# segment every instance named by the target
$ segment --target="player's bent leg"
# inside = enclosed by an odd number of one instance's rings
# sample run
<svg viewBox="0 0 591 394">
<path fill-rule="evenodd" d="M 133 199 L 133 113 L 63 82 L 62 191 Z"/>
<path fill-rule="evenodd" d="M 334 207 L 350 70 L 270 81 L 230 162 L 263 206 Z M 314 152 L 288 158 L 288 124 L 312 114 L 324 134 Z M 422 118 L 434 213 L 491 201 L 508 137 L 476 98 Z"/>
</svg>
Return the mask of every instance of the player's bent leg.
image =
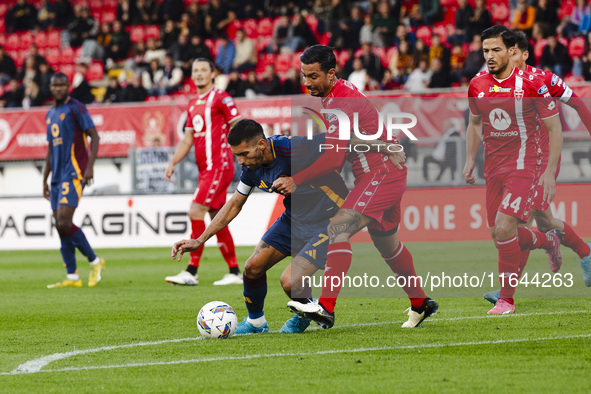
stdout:
<svg viewBox="0 0 591 394">
<path fill-rule="evenodd" d="M 286 257 L 286 255 L 264 241 L 260 241 L 252 255 L 247 261 L 245 265 L 243 277 L 243 294 L 248 312 L 248 317 L 238 324 L 235 334 L 237 335 L 261 333 L 268 332 L 269 328 L 264 313 L 264 302 L 267 291 L 267 284 L 266 271 Z"/>
<path fill-rule="evenodd" d="M 76 207 L 74 206 L 62 205 L 58 205 L 57 210 L 53 212 L 56 223 L 56 228 L 60 238 L 61 245 L 60 250 L 67 272 L 67 280 L 57 284 L 49 285 L 50 288 L 63 287 L 81 287 L 81 281 L 77 269 L 73 231 L 79 229 L 73 225 L 72 220 Z"/>
<path fill-rule="evenodd" d="M 313 301 L 311 298 L 311 293 L 310 280 L 312 275 L 319 269 L 303 257 L 298 254 L 285 269 L 280 279 L 284 291 L 292 300 L 302 304 L 306 304 Z M 311 322 L 311 319 L 294 314 L 282 327 L 279 333 L 300 333 L 306 330 Z"/>
<path fill-rule="evenodd" d="M 514 280 L 509 280 L 518 276 L 518 269 L 520 261 L 521 251 L 517 235 L 517 227 L 518 219 L 502 212 L 497 212 L 495 223 L 495 236 L 497 240 L 498 248 L 498 266 L 501 289 L 499 301 L 503 300 L 508 303 L 513 304 L 513 298 L 515 291 Z"/>
<path fill-rule="evenodd" d="M 240 274 L 239 265 L 236 256 L 234 241 L 228 226 L 224 228 L 216 234 L 217 244 L 223 257 L 227 264 L 229 269 L 229 272 L 225 274 L 223 278 L 213 283 L 215 285 L 221 285 L 242 284 L 242 275 Z M 219 211 L 219 209 L 212 209 L 208 212 L 212 220 L 213 220 Z M 224 199 L 225 201 L 225 194 Z"/>
</svg>

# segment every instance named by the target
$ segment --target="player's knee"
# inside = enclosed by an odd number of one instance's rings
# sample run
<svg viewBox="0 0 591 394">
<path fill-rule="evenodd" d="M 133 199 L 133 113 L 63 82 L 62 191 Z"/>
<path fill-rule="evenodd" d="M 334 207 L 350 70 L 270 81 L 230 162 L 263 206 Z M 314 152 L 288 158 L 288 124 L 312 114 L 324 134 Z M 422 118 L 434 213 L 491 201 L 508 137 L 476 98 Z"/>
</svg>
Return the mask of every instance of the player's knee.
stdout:
<svg viewBox="0 0 591 394">
<path fill-rule="evenodd" d="M 69 220 L 64 218 L 60 218 L 58 217 L 56 224 L 56 228 L 59 234 L 63 235 L 64 234 L 68 234 L 70 231 L 72 226 L 72 222 Z"/>
<path fill-rule="evenodd" d="M 330 243 L 341 242 L 347 242 L 352 234 L 346 231 L 346 223 L 333 223 L 331 222 L 328 226 L 327 230 L 329 235 L 329 239 Z"/>
<path fill-rule="evenodd" d="M 500 224 L 497 224 L 495 231 L 494 238 L 496 240 L 505 240 L 515 235 L 515 227 L 504 223 Z"/>
<path fill-rule="evenodd" d="M 264 266 L 256 263 L 256 262 L 250 259 L 246 262 L 244 269 L 244 274 L 247 278 L 252 279 L 257 279 L 261 277 L 265 274 L 266 271 Z"/>
<path fill-rule="evenodd" d="M 280 282 L 283 289 L 286 293 L 290 294 L 292 290 L 292 286 L 291 275 L 286 275 L 288 274 L 283 273 L 280 279 Z"/>
</svg>

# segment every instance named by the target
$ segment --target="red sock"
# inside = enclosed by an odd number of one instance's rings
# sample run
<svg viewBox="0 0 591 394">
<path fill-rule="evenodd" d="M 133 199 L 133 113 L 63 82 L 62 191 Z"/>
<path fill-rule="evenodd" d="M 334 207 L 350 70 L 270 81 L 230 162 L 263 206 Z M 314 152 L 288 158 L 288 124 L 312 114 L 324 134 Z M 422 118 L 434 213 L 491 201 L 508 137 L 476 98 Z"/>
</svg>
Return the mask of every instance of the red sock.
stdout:
<svg viewBox="0 0 591 394">
<path fill-rule="evenodd" d="M 500 240 L 497 242 L 498 246 L 498 254 L 499 258 L 498 262 L 499 274 L 501 286 L 500 298 L 504 298 L 506 299 L 513 298 L 515 291 L 515 287 L 511 286 L 519 276 L 518 271 L 520 263 L 521 252 L 517 236 L 516 236 L 507 240 Z"/>
<path fill-rule="evenodd" d="M 398 248 L 393 256 L 382 256 L 387 264 L 398 278 L 405 278 L 404 281 L 397 278 L 398 283 L 404 283 L 403 289 L 409 297 L 412 307 L 419 308 L 422 306 L 426 296 L 418 280 L 414 266 L 412 256 L 408 249 L 400 242 Z"/>
<path fill-rule="evenodd" d="M 350 242 L 340 242 L 328 245 L 327 261 L 324 273 L 322 293 L 319 299 L 320 304 L 330 313 L 334 312 L 336 301 L 341 288 L 343 279 L 350 267 L 352 260 L 352 252 Z"/>
<path fill-rule="evenodd" d="M 204 220 L 191 220 L 192 231 L 191 235 L 191 239 L 197 239 L 205 230 L 206 226 Z M 199 263 L 203 252 L 203 246 L 197 250 L 190 253 L 190 260 L 189 265 L 192 266 L 199 267 Z"/>
<path fill-rule="evenodd" d="M 531 250 L 541 248 L 549 248 L 553 246 L 552 241 L 548 240 L 548 236 L 544 233 L 523 227 L 517 227 L 518 241 L 521 250 Z M 535 234 L 535 240 L 533 239 Z"/>
<path fill-rule="evenodd" d="M 518 272 L 520 277 L 522 276 L 523 272 L 528 260 L 528 258 L 530 254 L 530 250 L 524 250 L 526 251 L 521 251 L 519 269 L 518 267 Z"/>
<path fill-rule="evenodd" d="M 581 259 L 590 255 L 591 254 L 591 250 L 588 244 L 583 241 L 575 232 L 570 225 L 564 222 L 564 235 L 562 240 L 562 244 L 567 247 L 572 249 Z"/>
<path fill-rule="evenodd" d="M 218 246 L 224 258 L 227 263 L 229 268 L 238 267 L 233 239 L 228 227 L 226 227 L 217 233 Z"/>
</svg>

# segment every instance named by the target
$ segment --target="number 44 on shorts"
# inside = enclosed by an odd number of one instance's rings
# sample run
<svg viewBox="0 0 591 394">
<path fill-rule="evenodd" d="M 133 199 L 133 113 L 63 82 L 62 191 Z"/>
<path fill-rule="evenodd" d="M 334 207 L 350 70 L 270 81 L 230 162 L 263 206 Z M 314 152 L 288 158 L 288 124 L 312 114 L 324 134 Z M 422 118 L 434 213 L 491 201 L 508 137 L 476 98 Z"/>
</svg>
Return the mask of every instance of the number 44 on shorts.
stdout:
<svg viewBox="0 0 591 394">
<path fill-rule="evenodd" d="M 512 202 L 511 203 L 512 193 L 507 193 L 501 204 L 502 205 L 504 209 L 508 209 L 508 207 L 512 208 L 516 214 L 519 210 L 520 205 L 522 198 L 518 197 Z"/>
</svg>

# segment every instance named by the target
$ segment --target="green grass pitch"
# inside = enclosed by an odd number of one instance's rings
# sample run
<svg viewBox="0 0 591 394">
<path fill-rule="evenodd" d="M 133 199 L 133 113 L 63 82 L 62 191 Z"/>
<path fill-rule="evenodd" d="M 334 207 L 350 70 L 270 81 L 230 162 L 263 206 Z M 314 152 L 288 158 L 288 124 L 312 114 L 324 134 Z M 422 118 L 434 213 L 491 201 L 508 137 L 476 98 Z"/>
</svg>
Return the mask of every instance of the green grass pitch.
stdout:
<svg viewBox="0 0 591 394">
<path fill-rule="evenodd" d="M 171 261 L 168 248 L 149 249 L 97 250 L 108 261 L 103 281 L 95 288 L 46 289 L 45 285 L 62 280 L 64 273 L 59 250 L 0 252 L 0 392 L 217 392 L 222 391 L 305 392 L 588 392 L 591 388 L 591 288 L 585 288 L 575 254 L 563 248 L 565 264 L 562 272 L 573 272 L 576 298 L 521 296 L 521 288 L 516 295 L 517 314 L 498 317 L 487 316 L 490 305 L 479 297 L 484 291 L 476 289 L 477 296 L 438 292 L 439 312 L 416 329 L 401 329 L 408 303 L 401 289 L 394 289 L 390 298 L 360 297 L 339 299 L 336 326 L 329 330 L 311 329 L 303 334 L 285 335 L 277 332 L 290 314 L 278 279 L 286 263 L 281 263 L 268 272 L 269 289 L 265 309 L 272 333 L 234 337 L 227 340 L 200 340 L 195 321 L 198 310 L 207 302 L 220 299 L 235 307 L 240 321 L 246 313 L 241 286 L 213 287 L 212 282 L 222 277 L 227 268 L 216 248 L 206 248 L 200 271 L 199 287 L 175 287 L 164 282 L 163 277 L 178 273 L 186 264 Z M 496 271 L 496 251 L 490 242 L 406 244 L 413 254 L 418 273 L 435 272 L 462 272 L 467 265 L 481 264 L 480 271 Z M 534 251 L 529 266 L 548 272 L 545 254 Z M 86 287 L 88 267 L 78 255 L 80 273 Z M 239 261 L 243 263 L 253 248 L 243 247 L 237 250 Z M 377 260 L 365 246 L 360 246 L 358 257 L 367 252 L 366 260 Z"/>
</svg>

